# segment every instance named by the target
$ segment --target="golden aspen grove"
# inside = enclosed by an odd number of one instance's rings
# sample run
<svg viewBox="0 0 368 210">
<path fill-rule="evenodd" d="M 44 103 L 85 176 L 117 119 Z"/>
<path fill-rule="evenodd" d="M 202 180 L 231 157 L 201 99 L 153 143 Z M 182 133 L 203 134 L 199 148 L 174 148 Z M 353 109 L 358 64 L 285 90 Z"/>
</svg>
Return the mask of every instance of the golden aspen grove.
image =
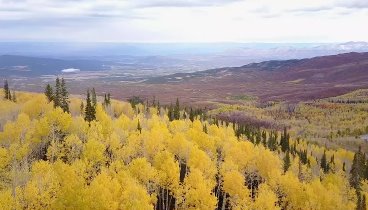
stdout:
<svg viewBox="0 0 368 210">
<path fill-rule="evenodd" d="M 0 209 L 107 209 L 140 210 L 152 209 L 163 210 L 179 209 L 206 210 L 249 210 L 329 210 L 367 209 L 366 198 L 368 194 L 367 167 L 366 161 L 361 151 L 355 153 L 342 149 L 329 149 L 303 140 L 290 138 L 286 131 L 263 131 L 252 140 L 241 132 L 241 125 L 204 119 L 200 116 L 191 116 L 182 109 L 174 111 L 174 120 L 167 116 L 172 108 L 139 104 L 132 106 L 127 102 L 113 100 L 101 103 L 98 97 L 95 107 L 95 120 L 87 121 L 84 101 L 84 97 L 71 96 L 68 112 L 50 102 L 44 94 L 16 91 L 16 102 L 0 98 Z"/>
<path fill-rule="evenodd" d="M 0 210 L 368 210 L 368 0 L 99 0 L 0 0 Z"/>
</svg>

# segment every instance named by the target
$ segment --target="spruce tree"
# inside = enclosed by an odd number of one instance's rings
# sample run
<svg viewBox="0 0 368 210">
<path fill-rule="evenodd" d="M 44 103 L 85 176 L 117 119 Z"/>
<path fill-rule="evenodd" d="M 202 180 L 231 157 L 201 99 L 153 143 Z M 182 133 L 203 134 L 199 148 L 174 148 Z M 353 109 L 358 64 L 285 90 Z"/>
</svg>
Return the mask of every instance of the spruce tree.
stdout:
<svg viewBox="0 0 368 210">
<path fill-rule="evenodd" d="M 93 107 L 91 100 L 90 92 L 88 89 L 87 92 L 86 104 L 85 111 L 85 120 L 90 123 L 92 121 L 96 119 L 95 116 L 95 107 Z"/>
<path fill-rule="evenodd" d="M 287 152 L 285 151 L 289 150 L 289 139 L 290 137 L 288 133 L 287 134 L 287 130 L 285 126 L 284 129 L 282 136 L 281 134 L 280 146 L 281 144 L 281 149 L 283 152 Z"/>
<path fill-rule="evenodd" d="M 175 119 L 174 115 L 174 111 L 171 103 L 170 106 L 168 110 L 168 115 L 169 121 L 173 121 Z"/>
<path fill-rule="evenodd" d="M 92 91 L 92 103 L 93 107 L 96 107 L 97 105 L 97 98 L 95 90 L 95 88 L 93 88 Z"/>
<path fill-rule="evenodd" d="M 57 77 L 55 83 L 55 92 L 53 97 L 54 103 L 54 107 L 60 107 L 61 105 L 61 85 L 59 77 Z"/>
<path fill-rule="evenodd" d="M 324 151 L 324 153 L 321 159 L 321 164 L 320 165 L 324 172 L 327 173 L 328 172 L 328 168 L 326 155 L 326 151 Z"/>
<path fill-rule="evenodd" d="M 106 106 L 108 105 L 107 95 L 105 92 L 104 96 L 104 100 L 103 105 Z"/>
<path fill-rule="evenodd" d="M 83 100 L 80 105 L 80 112 L 82 116 L 84 113 L 84 105 Z"/>
<path fill-rule="evenodd" d="M 69 94 L 67 90 L 66 85 L 64 78 L 62 78 L 61 81 L 61 103 L 60 105 L 64 112 L 70 113 L 69 112 L 69 96 L 68 96 Z"/>
<path fill-rule="evenodd" d="M 277 148 L 277 134 L 276 132 L 272 132 L 270 135 L 269 139 L 267 143 L 268 148 L 272 151 L 275 151 Z"/>
<path fill-rule="evenodd" d="M 8 82 L 6 79 L 4 82 L 4 98 L 8 100 L 9 100 L 9 87 Z"/>
<path fill-rule="evenodd" d="M 180 109 L 179 100 L 177 97 L 176 104 L 174 110 L 174 118 L 175 120 L 179 120 L 180 118 Z"/>
<path fill-rule="evenodd" d="M 283 160 L 284 160 L 284 162 L 283 167 L 285 173 L 289 168 L 291 164 L 290 155 L 289 156 L 289 151 L 287 151 L 285 156 Z"/>
<path fill-rule="evenodd" d="M 193 123 L 194 119 L 194 113 L 192 108 L 190 108 L 189 117 L 189 118 Z"/>
<path fill-rule="evenodd" d="M 45 87 L 45 91 L 44 93 L 47 98 L 49 102 L 53 101 L 53 94 L 54 96 L 53 90 L 50 84 L 47 84 L 46 89 Z"/>
<path fill-rule="evenodd" d="M 351 174 L 350 179 L 350 185 L 356 189 L 358 192 L 360 189 L 360 184 L 362 179 L 364 179 L 366 174 L 365 173 L 366 168 L 365 163 L 365 157 L 363 153 L 361 152 L 361 148 L 360 146 L 358 152 L 355 153 L 351 169 L 350 174 Z"/>
</svg>

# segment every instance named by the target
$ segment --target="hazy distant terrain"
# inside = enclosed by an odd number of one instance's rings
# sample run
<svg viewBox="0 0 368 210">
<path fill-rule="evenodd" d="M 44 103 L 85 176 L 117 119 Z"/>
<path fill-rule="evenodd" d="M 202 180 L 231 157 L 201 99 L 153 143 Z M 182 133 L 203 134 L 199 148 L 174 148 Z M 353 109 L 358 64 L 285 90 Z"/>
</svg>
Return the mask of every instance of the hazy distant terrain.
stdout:
<svg viewBox="0 0 368 210">
<path fill-rule="evenodd" d="M 82 93 L 93 84 L 100 92 L 112 91 L 115 97 L 124 98 L 134 95 L 140 95 L 144 97 L 162 97 L 165 102 L 173 100 L 168 96 L 181 95 L 189 101 L 195 102 L 205 100 L 231 102 L 233 97 L 248 95 L 259 97 L 263 100 L 276 100 L 280 99 L 301 100 L 328 96 L 366 86 L 367 55 L 355 53 L 336 56 L 307 59 L 318 56 L 333 55 L 343 53 L 368 51 L 368 43 L 362 42 L 334 43 L 285 44 L 257 43 L 175 44 L 132 44 L 110 43 L 34 43 L 30 42 L 20 43 L 2 42 L 0 46 L 0 78 L 5 78 L 11 81 L 14 88 L 22 90 L 42 91 L 45 84 L 53 81 L 56 76 L 63 76 L 71 85 L 71 92 L 76 93 Z"/>
</svg>

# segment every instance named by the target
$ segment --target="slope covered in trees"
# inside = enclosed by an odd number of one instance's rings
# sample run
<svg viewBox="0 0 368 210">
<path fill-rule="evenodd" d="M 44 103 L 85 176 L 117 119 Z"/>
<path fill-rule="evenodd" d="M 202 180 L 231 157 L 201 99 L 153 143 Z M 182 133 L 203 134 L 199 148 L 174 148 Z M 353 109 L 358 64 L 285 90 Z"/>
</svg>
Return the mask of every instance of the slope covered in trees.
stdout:
<svg viewBox="0 0 368 210">
<path fill-rule="evenodd" d="M 361 135 L 368 134 L 368 89 L 362 89 L 343 95 L 324 99 L 294 103 L 289 103 L 281 101 L 276 102 L 260 103 L 255 99 L 246 99 L 240 98 L 236 105 L 221 104 L 216 108 L 208 112 L 207 115 L 232 122 L 234 121 L 244 123 L 256 128 L 261 127 L 271 129 L 281 130 L 288 126 L 290 135 L 295 139 L 299 138 L 307 140 L 314 143 L 336 149 L 343 148 L 353 151 L 357 151 L 360 145 L 365 153 L 368 151 L 368 145 L 361 139 Z"/>
<path fill-rule="evenodd" d="M 286 129 L 282 132 L 270 131 L 248 131 L 241 124 L 224 122 L 217 120 L 206 121 L 204 118 L 182 110 L 178 100 L 174 107 L 164 108 L 154 103 L 154 106 L 137 104 L 133 107 L 128 103 L 104 98 L 103 103 L 93 101 L 95 96 L 88 97 L 87 102 L 83 99 L 72 97 L 68 98 L 68 110 L 63 110 L 61 106 L 55 106 L 47 95 L 21 92 L 17 92 L 17 102 L 4 99 L 0 99 L 0 209 L 155 209 L 159 210 L 180 209 L 255 209 L 291 209 L 299 210 L 303 209 L 326 210 L 366 209 L 365 199 L 368 194 L 367 169 L 367 162 L 364 154 L 360 151 L 355 154 L 342 149 L 331 150 L 300 140 L 292 139 Z M 94 119 L 89 117 L 90 109 L 95 111 Z M 46 93 L 54 92 L 47 88 Z"/>
</svg>

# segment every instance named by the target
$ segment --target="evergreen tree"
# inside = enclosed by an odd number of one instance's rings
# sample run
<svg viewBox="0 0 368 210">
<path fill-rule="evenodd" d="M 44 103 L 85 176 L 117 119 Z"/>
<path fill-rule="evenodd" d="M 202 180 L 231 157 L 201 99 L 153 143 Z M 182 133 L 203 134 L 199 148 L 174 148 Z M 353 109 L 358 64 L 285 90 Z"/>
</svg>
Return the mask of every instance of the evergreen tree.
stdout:
<svg viewBox="0 0 368 210">
<path fill-rule="evenodd" d="M 169 121 L 173 121 L 175 119 L 174 115 L 174 111 L 171 103 L 170 106 L 168 110 L 168 115 Z"/>
<path fill-rule="evenodd" d="M 193 123 L 194 119 L 194 113 L 192 107 L 191 106 L 189 114 L 189 118 Z"/>
<path fill-rule="evenodd" d="M 4 98 L 8 100 L 9 100 L 9 87 L 8 82 L 6 79 L 4 82 Z"/>
<path fill-rule="evenodd" d="M 95 88 L 93 88 L 92 91 L 92 104 L 94 108 L 97 106 L 97 96 L 96 95 Z"/>
<path fill-rule="evenodd" d="M 61 85 L 59 77 L 57 77 L 55 83 L 55 92 L 53 97 L 54 103 L 54 107 L 60 107 L 61 105 Z"/>
<path fill-rule="evenodd" d="M 86 104 L 85 111 L 85 120 L 89 122 L 90 122 L 96 119 L 95 116 L 95 107 L 93 107 L 91 100 L 90 92 L 88 89 L 87 92 Z"/>
<path fill-rule="evenodd" d="M 103 105 L 106 106 L 108 105 L 107 96 L 108 95 L 104 94 L 104 100 Z"/>
<path fill-rule="evenodd" d="M 287 151 L 285 156 L 283 160 L 284 160 L 284 162 L 283 167 L 285 173 L 289 168 L 291 164 L 290 158 L 289 151 Z"/>
<path fill-rule="evenodd" d="M 69 94 L 67 90 L 66 85 L 64 78 L 62 78 L 61 81 L 61 103 L 60 105 L 64 112 L 70 113 L 69 112 L 69 96 L 68 96 Z"/>
<path fill-rule="evenodd" d="M 45 94 L 49 102 L 53 101 L 53 94 L 54 96 L 53 90 L 50 84 L 46 84 L 48 85 L 46 86 L 44 94 Z"/>
<path fill-rule="evenodd" d="M 82 116 L 84 112 L 84 105 L 83 100 L 80 105 L 80 112 Z"/>
<path fill-rule="evenodd" d="M 177 98 L 175 107 L 173 113 L 174 111 L 173 115 L 174 113 L 174 118 L 175 120 L 179 120 L 180 118 L 180 110 L 179 99 Z"/>
<path fill-rule="evenodd" d="M 263 138 L 262 141 L 263 146 L 266 147 L 267 147 L 267 139 L 265 138 Z M 256 137 L 256 143 L 258 146 L 259 142 L 258 144 L 258 140 Z"/>
<path fill-rule="evenodd" d="M 324 151 L 324 153 L 321 159 L 321 164 L 320 165 L 324 172 L 327 173 L 328 172 L 328 168 L 326 155 L 326 151 Z"/>
<path fill-rule="evenodd" d="M 284 152 L 288 150 L 289 150 L 289 141 L 290 141 L 289 139 L 290 137 L 288 133 L 287 134 L 287 130 L 285 126 L 284 129 L 282 136 L 281 134 L 280 146 L 281 144 L 281 150 Z"/>
<path fill-rule="evenodd" d="M 364 179 L 366 174 L 365 173 L 366 168 L 365 163 L 365 157 L 363 153 L 361 151 L 361 147 L 359 147 L 359 149 L 357 153 L 355 153 L 354 157 L 353 162 L 350 173 L 351 174 L 350 179 L 350 185 L 356 189 L 358 192 L 360 189 L 360 183 L 362 179 Z"/>
<path fill-rule="evenodd" d="M 269 139 L 267 143 L 268 148 L 272 151 L 275 151 L 277 148 L 277 133 L 275 132 L 271 132 L 270 137 L 269 135 Z"/>
</svg>

